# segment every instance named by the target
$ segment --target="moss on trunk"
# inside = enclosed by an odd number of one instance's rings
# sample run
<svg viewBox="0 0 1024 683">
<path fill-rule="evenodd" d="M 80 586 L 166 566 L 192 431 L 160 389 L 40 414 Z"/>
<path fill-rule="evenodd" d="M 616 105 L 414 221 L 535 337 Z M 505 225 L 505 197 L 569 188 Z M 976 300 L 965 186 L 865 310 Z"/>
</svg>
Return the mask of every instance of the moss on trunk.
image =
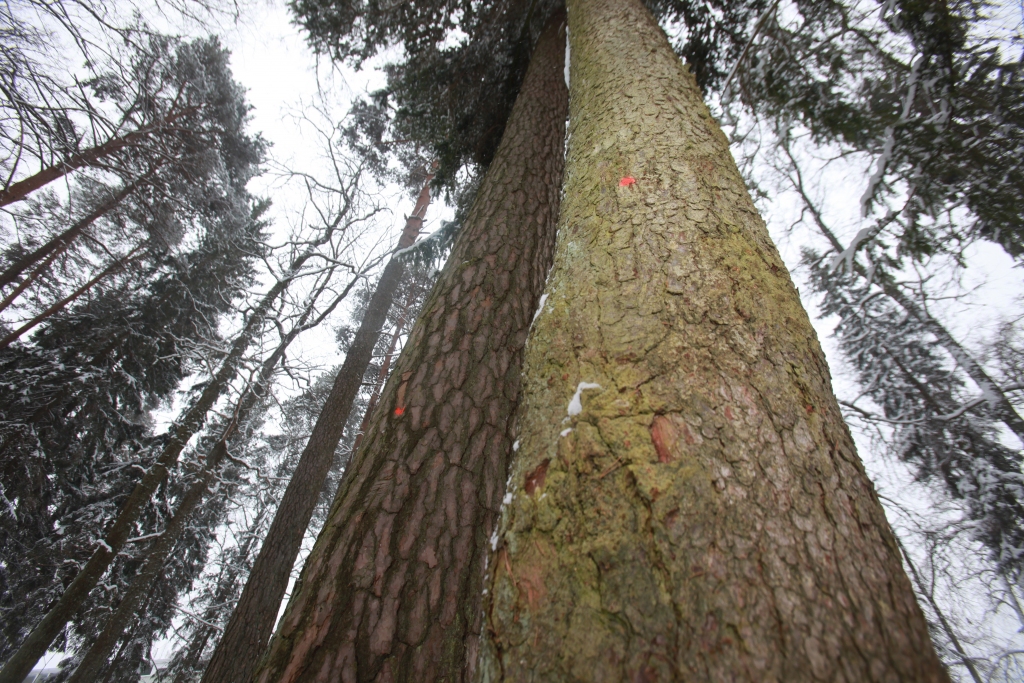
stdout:
<svg viewBox="0 0 1024 683">
<path fill-rule="evenodd" d="M 489 574 L 482 675 L 486 681 L 946 681 L 884 515 L 838 409 L 822 352 L 793 284 L 745 188 L 721 131 L 701 100 L 697 86 L 640 0 L 570 0 L 571 70 L 570 141 L 555 261 L 544 310 L 533 326 L 526 353 L 518 449 Z"/>
</svg>

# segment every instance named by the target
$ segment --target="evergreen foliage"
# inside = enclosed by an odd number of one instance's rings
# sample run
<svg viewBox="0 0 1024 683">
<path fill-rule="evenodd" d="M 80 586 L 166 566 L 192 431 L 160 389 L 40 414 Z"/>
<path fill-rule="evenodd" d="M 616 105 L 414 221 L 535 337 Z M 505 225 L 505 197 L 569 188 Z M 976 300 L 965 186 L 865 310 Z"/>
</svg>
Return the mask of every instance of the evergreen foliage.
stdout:
<svg viewBox="0 0 1024 683">
<path fill-rule="evenodd" d="M 171 400 L 185 377 L 202 369 L 210 345 L 218 346 L 218 320 L 233 311 L 239 296 L 253 283 L 254 261 L 262 253 L 264 204 L 254 200 L 244 188 L 263 158 L 264 142 L 245 131 L 248 110 L 241 88 L 231 80 L 226 53 L 215 39 L 184 41 L 151 35 L 147 62 L 131 62 L 131 78 L 148 78 L 161 85 L 143 90 L 175 93 L 195 111 L 173 135 L 180 143 L 174 148 L 140 146 L 124 158 L 148 178 L 100 221 L 87 240 L 75 245 L 36 282 L 34 299 L 45 301 L 72 286 L 76 275 L 89 272 L 96 255 L 143 237 L 148 247 L 133 267 L 103 281 L 67 309 L 49 318 L 28 343 L 11 346 L 0 353 L 2 470 L 0 476 L 7 512 L 0 523 L 0 548 L 5 560 L 0 575 L 3 632 L 0 658 L 10 652 L 84 562 L 157 448 L 150 412 Z M 138 537 L 157 531 L 172 505 L 174 492 L 164 487 L 138 522 Z M 43 230 L 26 232 L 30 239 L 58 221 L 64 207 L 51 195 L 30 204 L 29 211 Z M 113 593 L 101 590 L 76 621 L 78 639 L 109 606 Z M 104 179 L 90 175 L 75 181 L 83 202 L 103 195 Z M 106 586 L 118 586 L 137 569 L 129 553 L 118 561 Z M 117 97 L 115 83 L 107 82 L 106 96 Z M 7 250 L 9 256 L 25 251 L 24 243 Z M 161 100 L 152 97 L 150 112 L 157 113 Z M 136 173 L 125 163 L 118 171 Z"/>
<path fill-rule="evenodd" d="M 822 256 L 808 250 L 804 256 L 814 290 L 822 295 L 822 313 L 839 317 L 835 332 L 844 357 L 853 368 L 864 396 L 880 408 L 878 414 L 847 404 L 860 417 L 891 428 L 886 446 L 892 455 L 911 464 L 920 480 L 930 483 L 964 505 L 975 537 L 989 552 L 999 570 L 1018 582 L 1024 572 L 1024 454 L 1001 443 L 998 422 L 976 408 L 984 408 L 984 400 L 972 400 L 962 377 L 933 342 L 928 329 L 878 291 L 869 281 L 836 271 Z"/>
</svg>

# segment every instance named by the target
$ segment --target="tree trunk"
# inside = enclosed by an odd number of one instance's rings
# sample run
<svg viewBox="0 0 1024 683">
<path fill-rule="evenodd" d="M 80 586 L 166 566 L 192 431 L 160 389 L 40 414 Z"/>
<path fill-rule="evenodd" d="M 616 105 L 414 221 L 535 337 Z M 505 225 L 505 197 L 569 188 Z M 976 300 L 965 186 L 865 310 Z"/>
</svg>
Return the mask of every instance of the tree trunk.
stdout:
<svg viewBox="0 0 1024 683">
<path fill-rule="evenodd" d="M 1024 445 L 1024 420 L 1014 407 L 1004 391 L 967 349 L 937 320 L 926 310 L 899 288 L 890 274 L 886 272 L 871 275 L 886 295 L 922 324 L 935 336 L 937 343 L 945 349 L 953 359 L 979 387 L 994 417 L 1004 423 Z M 820 232 L 829 242 L 838 255 L 847 252 L 834 233 L 825 222 L 818 208 L 806 192 L 800 170 L 788 148 L 784 148 L 796 172 L 796 179 L 792 181 L 794 188 L 802 198 Z M 868 278 L 867 270 L 853 258 L 849 263 L 855 272 L 862 277 Z"/>
<path fill-rule="evenodd" d="M 559 16 L 542 33 L 497 152 L 451 254 L 395 366 L 362 445 L 347 469 L 327 522 L 311 554 L 256 679 L 264 683 L 318 680 L 369 681 L 460 681 L 470 678 L 475 664 L 481 624 L 480 600 L 485 552 L 501 498 L 511 446 L 512 417 L 518 401 L 521 352 L 551 260 L 562 170 L 567 95 L 563 79 L 564 21 Z"/>
<path fill-rule="evenodd" d="M 13 342 L 48 318 L 52 316 L 77 299 L 106 277 L 126 266 L 138 252 L 142 250 L 144 245 L 140 245 L 124 256 L 116 260 L 95 276 L 66 297 L 56 302 L 27 322 L 0 340 L 0 351 L 4 350 Z"/>
<path fill-rule="evenodd" d="M 571 132 L 558 246 L 545 309 L 534 326 L 526 355 L 518 450 L 487 580 L 486 633 L 480 670 L 486 681 L 946 681 L 884 515 L 832 394 L 827 366 L 799 297 L 731 158 L 727 141 L 701 100 L 695 83 L 640 0 L 570 0 L 571 72 Z"/>
<path fill-rule="evenodd" d="M 117 607 L 107 620 L 101 632 L 79 663 L 66 683 L 89 683 L 96 680 L 116 644 L 126 634 L 140 607 L 161 575 L 167 558 L 186 529 L 194 511 L 201 502 L 217 477 L 221 464 L 228 454 L 228 441 L 239 426 L 247 421 L 251 412 L 260 404 L 277 367 L 284 357 L 289 345 L 308 327 L 307 322 L 313 311 L 317 296 L 311 296 L 301 316 L 262 365 L 255 381 L 239 398 L 233 417 L 207 455 L 202 467 L 192 483 L 180 498 L 174 514 L 158 537 L 147 551 L 142 569 L 136 574 Z M 349 287 L 340 294 L 339 300 L 347 296 Z"/>
<path fill-rule="evenodd" d="M 271 636 L 299 549 L 333 461 L 337 447 L 404 271 L 404 261 L 392 257 L 385 268 L 368 305 L 362 321 L 287 487 L 241 595 L 202 679 L 202 683 L 232 683 L 249 680 Z M 427 176 L 414 211 L 408 218 L 396 251 L 412 246 L 420 231 L 430 198 L 429 184 L 433 178 L 432 173 Z"/>
<path fill-rule="evenodd" d="M 53 251 L 41 262 L 37 265 L 29 275 L 23 278 L 19 284 L 0 302 L 0 312 L 6 310 L 26 289 L 32 285 L 67 248 L 67 244 L 63 247 Z"/>
<path fill-rule="evenodd" d="M 55 251 L 64 249 L 95 221 L 114 208 L 138 186 L 141 181 L 137 181 L 126 185 L 116 194 L 103 201 L 88 214 L 76 222 L 61 234 L 54 237 L 44 244 L 33 251 L 25 255 L 9 266 L 0 276 L 0 288 L 14 282 L 20 274 L 37 262 L 45 258 Z"/>
<path fill-rule="evenodd" d="M 29 194 L 78 169 L 99 166 L 101 161 L 129 146 L 133 146 L 151 136 L 158 135 L 163 128 L 188 114 L 197 112 L 199 107 L 187 107 L 158 122 L 119 137 L 115 137 L 103 143 L 77 153 L 62 162 L 43 168 L 31 176 L 11 184 L 0 191 L 0 207 L 22 200 Z"/>
<path fill-rule="evenodd" d="M 116 518 L 90 558 L 57 600 L 0 670 L 0 683 L 22 683 L 56 637 L 85 601 L 128 538 L 143 509 L 176 462 L 186 444 L 201 428 L 209 411 L 235 376 L 243 355 L 274 301 L 281 294 L 304 263 L 312 255 L 315 245 L 311 245 L 307 250 L 295 258 L 287 275 L 276 283 L 264 296 L 237 336 L 217 372 L 205 386 L 200 394 L 167 430 L 159 456 L 143 475 L 121 507 Z"/>
<path fill-rule="evenodd" d="M 406 319 L 412 298 L 411 291 L 407 296 L 406 302 L 393 331 L 390 343 L 381 366 L 372 392 L 356 435 L 352 448 L 353 452 L 357 451 L 367 430 L 375 408 L 379 399 L 381 391 L 390 371 L 390 366 L 400 338 L 406 323 Z"/>
</svg>

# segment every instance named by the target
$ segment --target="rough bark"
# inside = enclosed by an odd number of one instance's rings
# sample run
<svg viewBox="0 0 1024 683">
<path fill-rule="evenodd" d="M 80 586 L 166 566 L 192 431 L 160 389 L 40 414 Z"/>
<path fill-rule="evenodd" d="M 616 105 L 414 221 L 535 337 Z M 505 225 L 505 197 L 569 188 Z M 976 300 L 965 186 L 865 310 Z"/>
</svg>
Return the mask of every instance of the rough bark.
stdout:
<svg viewBox="0 0 1024 683">
<path fill-rule="evenodd" d="M 481 622 L 480 602 L 485 552 L 501 499 L 511 447 L 512 416 L 518 402 L 521 353 L 552 256 L 562 168 L 567 94 L 562 73 L 565 37 L 562 18 L 556 18 L 542 34 L 499 147 L 450 256 L 396 364 L 364 440 L 344 476 L 326 524 L 310 556 L 256 680 L 266 683 L 320 680 L 357 681 L 458 681 L 470 679 L 477 655 Z"/>
<path fill-rule="evenodd" d="M 389 375 L 391 362 L 396 351 L 398 343 L 406 323 L 406 318 L 412 297 L 411 292 L 407 298 L 402 312 L 394 328 L 389 346 L 382 362 L 374 388 L 367 405 L 352 447 L 353 452 L 358 450 L 364 435 L 367 431 L 385 381 Z"/>
<path fill-rule="evenodd" d="M 386 267 L 369 302 L 362 321 L 287 487 L 240 597 L 202 679 L 202 683 L 227 683 L 249 681 L 269 641 L 301 543 L 330 469 L 349 414 L 360 387 L 404 271 L 403 260 L 392 257 Z M 401 250 L 412 245 L 420 231 L 430 198 L 429 192 L 430 174 L 425 181 L 413 213 L 409 216 L 396 250 Z"/>
<path fill-rule="evenodd" d="M 881 506 L 856 454 L 833 393 L 825 360 L 799 297 L 744 187 L 725 138 L 702 101 L 695 83 L 640 0 L 570 0 L 571 70 L 571 129 L 559 237 L 545 308 L 533 328 L 526 355 L 518 450 L 487 580 L 486 633 L 480 670 L 485 681 L 949 681 L 936 655 Z"/>
</svg>

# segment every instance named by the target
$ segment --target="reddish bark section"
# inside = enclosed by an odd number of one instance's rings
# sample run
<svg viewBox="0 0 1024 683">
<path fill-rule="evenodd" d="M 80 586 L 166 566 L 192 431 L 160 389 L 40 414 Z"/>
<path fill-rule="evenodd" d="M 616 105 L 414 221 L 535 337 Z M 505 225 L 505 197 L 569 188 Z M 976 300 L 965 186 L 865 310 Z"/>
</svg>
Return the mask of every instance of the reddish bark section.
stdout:
<svg viewBox="0 0 1024 683">
<path fill-rule="evenodd" d="M 369 430 L 340 487 L 327 524 L 315 546 L 257 679 L 263 683 L 293 681 L 461 681 L 471 676 L 478 652 L 484 560 L 501 500 L 511 448 L 512 417 L 518 402 L 522 351 L 552 257 L 562 172 L 567 93 L 563 77 L 565 32 L 562 20 L 553 20 L 540 39 L 501 144 L 447 264 L 389 380 Z"/>
</svg>

